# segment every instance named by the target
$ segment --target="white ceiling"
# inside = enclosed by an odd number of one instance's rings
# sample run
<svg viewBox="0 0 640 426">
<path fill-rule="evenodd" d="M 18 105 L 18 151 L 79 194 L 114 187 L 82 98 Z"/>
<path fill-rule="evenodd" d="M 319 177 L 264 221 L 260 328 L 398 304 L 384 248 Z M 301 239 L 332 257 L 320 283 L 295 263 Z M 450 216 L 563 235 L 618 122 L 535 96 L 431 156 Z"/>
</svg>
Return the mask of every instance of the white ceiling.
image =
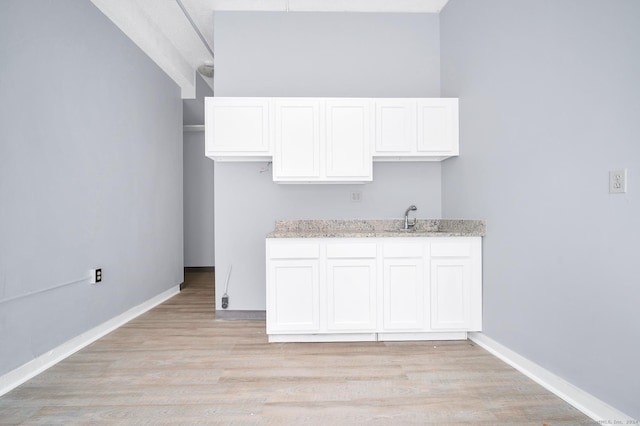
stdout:
<svg viewBox="0 0 640 426">
<path fill-rule="evenodd" d="M 213 17 L 215 11 L 270 11 L 293 12 L 373 12 L 396 13 L 439 13 L 449 0 L 90 0 L 148 55 L 181 87 L 182 97 L 187 99 L 195 97 L 195 71 L 199 65 L 213 62 Z M 205 79 L 213 88 L 213 80 Z"/>
</svg>

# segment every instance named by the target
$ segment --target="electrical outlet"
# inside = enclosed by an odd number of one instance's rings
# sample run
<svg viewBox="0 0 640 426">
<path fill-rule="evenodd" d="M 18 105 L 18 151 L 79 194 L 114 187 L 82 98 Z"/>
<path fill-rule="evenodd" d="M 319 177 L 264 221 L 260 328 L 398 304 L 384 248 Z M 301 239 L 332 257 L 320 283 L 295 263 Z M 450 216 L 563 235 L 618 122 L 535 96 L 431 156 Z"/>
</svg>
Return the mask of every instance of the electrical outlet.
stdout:
<svg viewBox="0 0 640 426">
<path fill-rule="evenodd" d="M 229 304 L 229 297 L 226 295 L 225 294 L 222 298 L 222 307 L 223 309 L 227 309 Z"/>
<path fill-rule="evenodd" d="M 626 181 L 627 181 L 627 169 L 620 169 L 622 170 L 609 171 L 609 193 L 626 193 L 627 189 Z"/>
<path fill-rule="evenodd" d="M 360 191 L 352 191 L 350 194 L 350 200 L 353 202 L 361 202 L 362 200 L 362 192 Z"/>
<path fill-rule="evenodd" d="M 96 269 L 91 269 L 91 275 L 90 280 L 91 284 L 96 284 L 101 282 L 102 280 L 102 269 L 100 268 L 94 268 Z"/>
</svg>

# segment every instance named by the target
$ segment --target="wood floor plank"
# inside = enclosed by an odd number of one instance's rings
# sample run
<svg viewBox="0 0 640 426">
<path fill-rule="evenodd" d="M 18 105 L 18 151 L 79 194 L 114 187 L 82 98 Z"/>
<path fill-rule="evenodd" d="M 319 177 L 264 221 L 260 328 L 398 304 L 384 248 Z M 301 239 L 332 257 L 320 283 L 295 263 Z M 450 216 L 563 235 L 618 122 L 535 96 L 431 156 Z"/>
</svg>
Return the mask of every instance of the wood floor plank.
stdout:
<svg viewBox="0 0 640 426">
<path fill-rule="evenodd" d="M 430 342 L 267 343 L 264 321 L 228 321 L 215 318 L 213 273 L 206 271 L 185 273 L 186 286 L 181 293 L 92 344 L 0 398 L 0 425 L 100 424 L 117 425 L 141 424 L 320 425 L 472 424 L 485 425 L 598 425 L 581 413 L 470 341 Z"/>
</svg>

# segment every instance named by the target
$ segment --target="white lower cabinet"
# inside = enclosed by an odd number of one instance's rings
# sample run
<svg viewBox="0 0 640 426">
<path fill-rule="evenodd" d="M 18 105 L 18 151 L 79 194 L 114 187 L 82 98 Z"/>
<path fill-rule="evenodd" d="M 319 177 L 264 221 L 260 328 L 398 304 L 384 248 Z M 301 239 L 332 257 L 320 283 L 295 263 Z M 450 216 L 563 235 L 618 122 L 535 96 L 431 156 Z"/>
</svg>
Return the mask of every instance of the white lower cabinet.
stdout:
<svg viewBox="0 0 640 426">
<path fill-rule="evenodd" d="M 424 254 L 425 244 L 420 242 L 410 242 L 404 243 L 384 242 L 383 247 L 383 277 L 382 281 L 383 293 L 383 312 L 382 331 L 387 332 L 410 331 L 422 331 L 426 329 L 425 319 L 428 306 L 425 302 L 428 294 L 428 283 L 425 279 L 424 270 L 425 259 Z"/>
<path fill-rule="evenodd" d="M 293 260 L 289 261 L 279 260 L 274 260 L 269 267 L 270 281 L 274 285 L 270 289 L 269 305 L 273 307 L 270 311 L 269 324 L 271 331 L 285 331 L 290 330 L 311 332 L 319 331 L 319 273 L 318 260 Z"/>
<path fill-rule="evenodd" d="M 431 328 L 436 329 L 463 330 L 470 326 L 470 313 L 468 307 L 471 302 L 469 285 L 471 281 L 470 276 L 470 259 L 433 259 L 431 265 Z"/>
<path fill-rule="evenodd" d="M 449 241 L 440 242 L 436 241 L 431 244 L 431 263 L 430 267 L 431 283 L 431 295 L 430 299 L 431 311 L 431 328 L 435 330 L 462 331 L 481 331 L 482 314 L 481 306 L 478 302 L 481 298 L 481 249 L 480 242 L 468 239 L 457 243 Z"/>
<path fill-rule="evenodd" d="M 376 332 L 376 263 L 375 259 L 328 259 L 326 269 L 327 273 L 326 280 L 327 302 L 327 331 L 355 331 Z"/>
<path fill-rule="evenodd" d="M 481 237 L 414 237 L 410 238 L 383 238 L 267 239 L 267 332 L 270 341 L 403 340 L 445 340 L 466 338 L 466 332 L 482 330 Z"/>
<path fill-rule="evenodd" d="M 267 333 L 289 332 L 318 332 L 320 328 L 320 285 L 320 271 L 319 267 L 320 259 L 319 244 L 296 243 L 292 244 L 275 244 L 271 249 L 267 248 L 269 259 L 267 265 Z"/>
</svg>

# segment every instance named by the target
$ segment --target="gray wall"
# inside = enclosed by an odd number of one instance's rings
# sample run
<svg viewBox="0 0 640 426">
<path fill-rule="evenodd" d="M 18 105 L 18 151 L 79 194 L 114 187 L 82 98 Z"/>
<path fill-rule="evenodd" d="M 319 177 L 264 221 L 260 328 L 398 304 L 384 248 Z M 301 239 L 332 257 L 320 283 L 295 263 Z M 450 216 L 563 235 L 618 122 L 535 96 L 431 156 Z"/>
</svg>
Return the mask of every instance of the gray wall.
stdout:
<svg viewBox="0 0 640 426">
<path fill-rule="evenodd" d="M 303 96 L 418 97 L 439 96 L 440 81 L 439 44 L 439 19 L 437 15 L 318 13 L 269 13 L 226 12 L 216 14 L 214 29 L 216 61 L 215 96 Z M 377 163 L 374 167 L 374 182 L 366 185 L 278 185 L 272 182 L 270 172 L 260 173 L 263 163 L 244 164 L 218 163 L 215 169 L 216 298 L 219 307 L 228 266 L 234 265 L 229 286 L 230 310 L 265 310 L 265 280 L 264 237 L 279 219 L 340 218 L 400 218 L 409 204 L 418 205 L 418 217 L 440 217 L 440 164 Z M 355 189 L 363 191 L 363 202 L 359 204 L 349 202 L 349 192 Z"/>
<path fill-rule="evenodd" d="M 185 131 L 184 136 L 183 156 L 184 180 L 184 261 L 185 267 L 209 267 L 215 265 L 214 240 L 214 163 L 205 156 L 205 147 L 204 132 Z M 201 75 L 196 73 L 196 99 L 183 100 L 183 125 L 204 125 L 204 98 L 213 95 L 213 91 Z"/>
<path fill-rule="evenodd" d="M 195 73 L 195 82 L 196 94 L 194 99 L 183 99 L 183 125 L 204 125 L 204 98 L 206 97 L 213 96 L 213 91 L 209 85 L 199 73 Z"/>
<path fill-rule="evenodd" d="M 483 0 L 451 0 L 441 15 L 442 95 L 460 97 L 461 157 L 443 163 L 443 215 L 486 219 L 488 235 L 484 240 L 484 330 L 485 334 L 633 417 L 640 419 L 638 361 L 640 330 L 638 321 L 640 216 L 640 85 L 637 80 L 640 73 L 640 2 L 633 0 Z M 628 167 L 629 191 L 625 196 L 608 194 L 608 171 Z"/>
<path fill-rule="evenodd" d="M 184 267 L 207 267 L 215 265 L 214 242 L 214 162 L 204 156 L 205 148 L 204 132 L 184 132 L 184 243 Z"/>
<path fill-rule="evenodd" d="M 363 185 L 278 185 L 274 183 L 270 172 L 259 173 L 266 163 L 216 163 L 215 171 L 216 298 L 220 298 L 224 292 L 224 285 L 229 264 L 234 265 L 229 283 L 230 309 L 239 310 L 265 310 L 265 235 L 273 230 L 275 220 L 298 219 L 327 219 L 372 218 L 395 219 L 402 218 L 405 210 L 411 203 L 418 206 L 416 217 L 440 218 L 440 165 L 413 163 L 395 165 L 374 163 L 374 183 Z M 361 203 L 350 202 L 350 191 L 362 191 Z"/>
<path fill-rule="evenodd" d="M 6 373 L 72 338 L 183 282 L 182 179 L 182 105 L 179 88 L 101 13 L 90 2 L 73 0 L 41 1 L 4 0 L 0 4 L 0 194 L 0 301 L 67 283 L 73 284 L 0 304 L 0 374 Z M 88 284 L 89 268 L 103 267 L 104 281 L 99 287 Z"/>
</svg>

